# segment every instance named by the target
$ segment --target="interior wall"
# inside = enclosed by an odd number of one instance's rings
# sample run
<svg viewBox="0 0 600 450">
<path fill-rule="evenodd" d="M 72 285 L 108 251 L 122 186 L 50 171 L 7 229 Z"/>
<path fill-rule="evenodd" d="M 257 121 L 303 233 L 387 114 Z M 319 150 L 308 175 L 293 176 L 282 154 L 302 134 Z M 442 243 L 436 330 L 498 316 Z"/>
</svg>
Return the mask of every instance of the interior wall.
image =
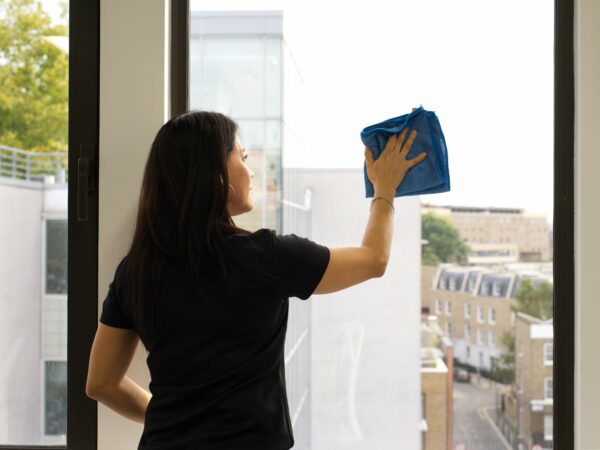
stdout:
<svg viewBox="0 0 600 450">
<path fill-rule="evenodd" d="M 98 309 L 99 313 L 118 262 L 126 253 L 131 240 L 143 169 L 152 140 L 160 127 L 168 119 L 168 61 L 166 52 L 168 48 L 168 0 L 100 0 L 100 126 L 99 149 L 99 236 Z M 98 450 L 130 450 L 137 447 L 144 426 L 119 415 L 98 402 Z M 148 390 L 149 375 L 146 363 L 146 352 L 140 343 L 127 375 Z"/>
<path fill-rule="evenodd" d="M 600 2 L 596 0 L 575 0 L 575 7 L 575 198 L 575 310 L 576 318 L 575 331 L 576 335 L 575 402 L 575 418 L 576 450 L 600 450 L 600 428 L 597 421 L 600 416 L 600 358 L 598 353 L 600 306 L 598 278 L 600 267 L 597 260 L 600 253 L 600 210 L 598 206 L 598 193 L 600 189 L 600 178 L 598 174 L 600 167 L 600 112 Z"/>
</svg>

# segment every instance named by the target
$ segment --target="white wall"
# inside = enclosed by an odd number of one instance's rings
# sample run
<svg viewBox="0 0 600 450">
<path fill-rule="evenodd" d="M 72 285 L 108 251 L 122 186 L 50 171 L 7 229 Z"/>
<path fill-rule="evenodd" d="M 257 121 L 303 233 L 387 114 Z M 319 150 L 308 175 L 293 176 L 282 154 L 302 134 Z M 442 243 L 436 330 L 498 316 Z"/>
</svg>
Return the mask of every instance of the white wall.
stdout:
<svg viewBox="0 0 600 450">
<path fill-rule="evenodd" d="M 385 275 L 336 293 L 312 296 L 311 361 L 312 450 L 418 449 L 420 445 L 420 387 L 421 225 L 419 197 L 411 196 L 396 199 L 391 252 Z M 312 240 L 330 247 L 355 247 L 361 244 L 369 217 L 370 199 L 365 197 L 363 173 L 362 169 L 300 169 L 307 187 L 312 190 Z"/>
<path fill-rule="evenodd" d="M 167 119 L 167 78 L 168 61 L 165 55 L 168 18 L 167 0 L 101 0 L 100 73 L 99 205 L 99 275 L 98 308 L 99 312 L 118 261 L 127 252 L 133 229 L 135 213 L 145 161 L 153 138 L 160 127 Z M 100 403 L 98 409 L 98 450 L 130 450 L 137 447 L 144 426 L 120 416 Z M 146 354 L 140 342 L 128 375 L 147 390 L 150 379 L 145 359 Z"/>
<path fill-rule="evenodd" d="M 597 421 L 600 416 L 600 358 L 599 352 L 600 332 L 598 325 L 600 318 L 600 304 L 598 278 L 600 267 L 598 260 L 600 253 L 600 210 L 598 206 L 598 194 L 600 190 L 600 108 L 600 0 L 576 0 L 575 37 L 576 130 L 575 163 L 575 303 L 576 322 L 575 415 L 576 450 L 600 449 L 600 428 Z"/>
</svg>

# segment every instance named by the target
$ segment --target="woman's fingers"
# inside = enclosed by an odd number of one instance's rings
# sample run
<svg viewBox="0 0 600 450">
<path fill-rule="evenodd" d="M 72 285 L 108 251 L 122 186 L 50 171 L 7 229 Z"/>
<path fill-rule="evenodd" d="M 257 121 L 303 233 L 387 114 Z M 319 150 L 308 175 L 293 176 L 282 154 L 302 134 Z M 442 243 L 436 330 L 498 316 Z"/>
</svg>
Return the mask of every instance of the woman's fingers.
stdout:
<svg viewBox="0 0 600 450">
<path fill-rule="evenodd" d="M 411 167 L 419 163 L 424 160 L 427 156 L 427 154 L 426 152 L 422 152 L 414 158 L 413 159 L 407 161 L 411 164 L 410 167 Z"/>
<path fill-rule="evenodd" d="M 365 145 L 364 155 L 365 153 L 365 158 L 367 162 L 368 167 L 369 166 L 373 163 L 374 159 L 373 158 L 372 151 L 366 146 Z"/>
<path fill-rule="evenodd" d="M 417 133 L 416 129 L 413 129 L 410 134 L 407 141 L 406 142 L 402 147 L 400 151 L 404 153 L 405 155 L 409 151 L 416 137 Z"/>
</svg>

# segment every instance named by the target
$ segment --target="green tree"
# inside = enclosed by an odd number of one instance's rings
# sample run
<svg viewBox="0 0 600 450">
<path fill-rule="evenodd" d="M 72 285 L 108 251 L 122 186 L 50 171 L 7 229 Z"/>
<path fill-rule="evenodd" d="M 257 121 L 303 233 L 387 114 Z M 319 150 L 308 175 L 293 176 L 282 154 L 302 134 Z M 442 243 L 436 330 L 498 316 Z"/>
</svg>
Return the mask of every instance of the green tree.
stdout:
<svg viewBox="0 0 600 450">
<path fill-rule="evenodd" d="M 456 262 L 460 264 L 466 264 L 468 254 L 470 249 L 468 245 L 462 241 L 455 226 L 450 219 L 431 213 L 426 213 L 421 215 L 422 234 L 422 238 L 428 241 L 428 244 L 422 246 L 422 265 L 436 265 L 442 262 Z"/>
<path fill-rule="evenodd" d="M 37 152 L 66 151 L 68 136 L 68 56 L 46 38 L 52 36 L 68 36 L 67 26 L 60 24 L 52 24 L 51 18 L 43 9 L 39 0 L 0 0 L 0 144 Z M 62 16 L 65 20 L 67 11 L 64 1 L 62 5 Z"/>
<path fill-rule="evenodd" d="M 511 384 L 515 378 L 515 337 L 511 332 L 505 331 L 500 339 L 505 350 L 497 357 L 492 359 L 491 375 L 493 379 L 505 384 Z"/>
<path fill-rule="evenodd" d="M 522 312 L 532 316 L 543 320 L 547 320 L 553 317 L 553 285 L 549 282 L 544 280 L 535 287 L 531 279 L 526 277 L 520 283 L 516 294 L 517 300 L 516 305 L 512 305 L 512 310 L 516 312 Z"/>
</svg>

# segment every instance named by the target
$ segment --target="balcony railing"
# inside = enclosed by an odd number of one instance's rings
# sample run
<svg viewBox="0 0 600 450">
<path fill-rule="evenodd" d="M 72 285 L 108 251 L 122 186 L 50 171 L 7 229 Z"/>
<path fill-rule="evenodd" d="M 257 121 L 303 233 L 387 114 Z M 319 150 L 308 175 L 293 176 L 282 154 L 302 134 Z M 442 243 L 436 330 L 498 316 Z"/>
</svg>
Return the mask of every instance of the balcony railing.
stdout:
<svg viewBox="0 0 600 450">
<path fill-rule="evenodd" d="M 54 177 L 52 183 L 66 183 L 68 175 L 68 156 L 67 152 L 36 152 L 18 149 L 0 144 L 0 178 L 6 178 L 27 181 L 48 182 L 48 177 Z"/>
</svg>

